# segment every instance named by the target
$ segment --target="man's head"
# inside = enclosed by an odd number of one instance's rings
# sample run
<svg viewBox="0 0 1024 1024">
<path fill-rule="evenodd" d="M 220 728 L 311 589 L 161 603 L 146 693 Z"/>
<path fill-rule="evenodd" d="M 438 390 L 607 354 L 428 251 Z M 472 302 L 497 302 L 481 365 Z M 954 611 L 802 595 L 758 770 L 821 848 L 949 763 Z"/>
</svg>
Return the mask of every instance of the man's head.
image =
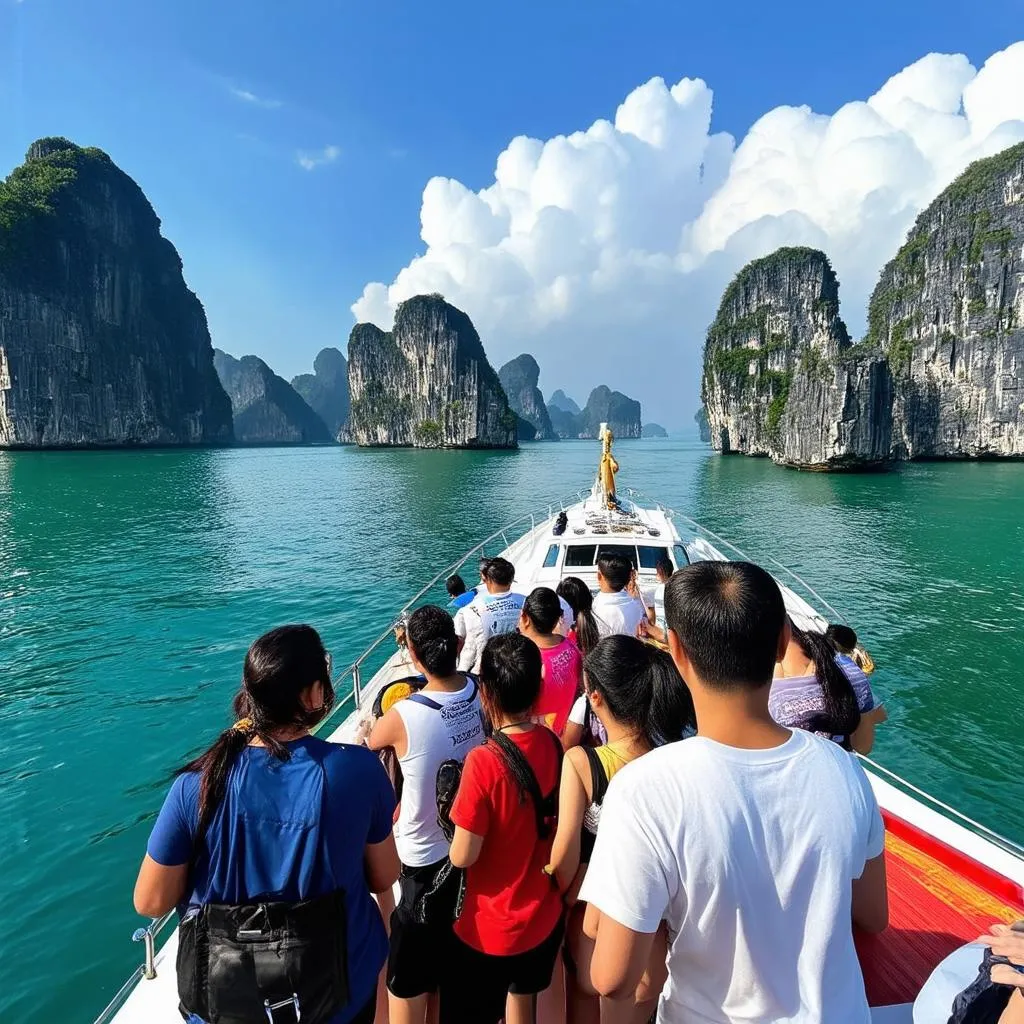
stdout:
<svg viewBox="0 0 1024 1024">
<path fill-rule="evenodd" d="M 617 553 L 602 553 L 597 560 L 597 577 L 599 588 L 604 592 L 621 592 L 628 584 L 632 574 L 632 565 L 628 558 Z"/>
<path fill-rule="evenodd" d="M 482 579 L 489 593 L 501 593 L 509 590 L 513 582 L 515 573 L 514 566 L 504 558 L 496 557 L 487 560 L 486 565 L 481 568 Z"/>
<path fill-rule="evenodd" d="M 667 583 L 675 571 L 672 562 L 668 557 L 663 555 L 658 558 L 655 564 L 656 575 L 659 583 Z"/>
<path fill-rule="evenodd" d="M 678 669 L 691 687 L 696 683 L 711 691 L 726 692 L 758 689 L 771 683 L 775 664 L 785 651 L 789 637 L 789 625 L 781 592 L 776 582 L 764 569 L 747 562 L 702 561 L 685 567 L 674 574 L 666 586 L 665 605 L 670 651 Z"/>
<path fill-rule="evenodd" d="M 446 589 L 450 598 L 456 598 L 466 593 L 466 585 L 462 577 L 455 573 L 446 580 Z"/>
<path fill-rule="evenodd" d="M 455 672 L 458 650 L 454 621 L 449 613 L 438 606 L 428 605 L 414 611 L 409 618 L 406 628 L 406 634 L 409 652 L 415 666 L 426 675 L 441 678 L 452 676 Z"/>
</svg>

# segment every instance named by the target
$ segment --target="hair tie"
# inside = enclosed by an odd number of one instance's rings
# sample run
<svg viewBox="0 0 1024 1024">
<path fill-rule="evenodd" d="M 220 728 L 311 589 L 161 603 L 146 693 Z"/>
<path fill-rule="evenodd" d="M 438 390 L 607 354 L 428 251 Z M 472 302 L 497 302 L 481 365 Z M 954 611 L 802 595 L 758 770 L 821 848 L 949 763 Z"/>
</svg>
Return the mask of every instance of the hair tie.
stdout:
<svg viewBox="0 0 1024 1024">
<path fill-rule="evenodd" d="M 239 720 L 232 725 L 232 730 L 248 734 L 253 731 L 254 726 L 251 718 L 246 717 Z"/>
</svg>

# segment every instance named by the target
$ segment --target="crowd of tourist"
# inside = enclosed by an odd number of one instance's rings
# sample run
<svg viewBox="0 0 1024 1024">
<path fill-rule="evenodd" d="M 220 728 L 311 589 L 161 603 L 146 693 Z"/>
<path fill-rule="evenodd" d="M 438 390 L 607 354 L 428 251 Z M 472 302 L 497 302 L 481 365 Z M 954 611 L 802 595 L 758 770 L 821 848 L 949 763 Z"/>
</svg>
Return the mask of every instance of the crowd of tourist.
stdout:
<svg viewBox="0 0 1024 1024">
<path fill-rule="evenodd" d="M 233 723 L 207 751 L 179 770 L 153 828 L 134 894 L 139 913 L 157 916 L 176 906 L 180 916 L 178 984 L 182 1015 L 189 1024 L 223 1020 L 363 1024 L 374 1020 L 382 970 L 391 1024 L 533 1024 L 539 1016 L 581 1024 L 716 1022 L 868 1022 L 871 1018 L 852 929 L 879 932 L 888 924 L 883 821 L 868 778 L 850 751 L 867 752 L 886 713 L 854 659 L 855 635 L 802 631 L 787 615 L 779 587 L 767 572 L 750 563 L 700 562 L 675 571 L 667 560 L 657 566 L 658 592 L 643 593 L 628 559 L 600 556 L 596 595 L 577 577 L 524 594 L 513 591 L 515 568 L 502 557 L 482 561 L 478 588 L 448 579 L 449 609 L 425 605 L 408 617 L 403 638 L 418 680 L 374 722 L 363 744 L 330 743 L 309 734 L 332 708 L 331 659 L 310 626 L 283 626 L 257 639 L 246 656 Z M 1023 988 L 1024 937 L 994 928 L 988 944 L 1006 955 L 992 979 Z M 400 801 L 377 755 L 388 750 L 401 768 Z"/>
</svg>

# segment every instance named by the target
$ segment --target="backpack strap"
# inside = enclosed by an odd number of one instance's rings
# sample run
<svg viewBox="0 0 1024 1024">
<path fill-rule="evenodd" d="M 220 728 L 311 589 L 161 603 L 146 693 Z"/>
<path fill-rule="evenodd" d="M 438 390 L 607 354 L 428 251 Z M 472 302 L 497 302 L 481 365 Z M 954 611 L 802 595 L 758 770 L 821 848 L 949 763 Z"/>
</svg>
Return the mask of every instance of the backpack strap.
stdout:
<svg viewBox="0 0 1024 1024">
<path fill-rule="evenodd" d="M 417 692 L 404 699 L 429 708 L 436 711 L 442 710 L 443 705 L 429 697 L 421 692 Z M 471 675 L 466 672 L 466 678 L 474 685 L 470 694 L 466 699 L 466 703 L 470 702 L 476 698 L 478 691 L 478 685 L 476 679 Z"/>
<path fill-rule="evenodd" d="M 595 748 L 591 747 L 582 747 L 590 768 L 593 794 L 592 803 L 601 805 L 609 784 L 608 778 Z"/>
<path fill-rule="evenodd" d="M 518 746 L 502 732 L 495 732 L 491 737 L 497 746 L 507 765 L 513 772 L 518 783 L 520 778 L 524 781 L 534 809 L 537 832 L 540 839 L 547 839 L 551 833 L 551 827 L 548 820 L 557 812 L 557 797 L 559 785 L 562 750 L 561 743 L 556 735 L 546 728 L 558 750 L 558 771 L 556 771 L 556 783 L 550 794 L 544 796 L 541 792 L 538 780 L 529 762 Z M 513 766 L 517 766 L 519 770 L 516 774 Z"/>
</svg>

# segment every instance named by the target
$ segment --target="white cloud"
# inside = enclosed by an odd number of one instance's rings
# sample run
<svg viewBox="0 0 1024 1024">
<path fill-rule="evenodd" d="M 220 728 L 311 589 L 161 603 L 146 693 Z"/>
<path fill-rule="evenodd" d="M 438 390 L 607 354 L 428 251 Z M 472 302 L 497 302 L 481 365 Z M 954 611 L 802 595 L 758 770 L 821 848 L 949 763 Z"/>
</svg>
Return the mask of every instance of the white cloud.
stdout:
<svg viewBox="0 0 1024 1024">
<path fill-rule="evenodd" d="M 231 85 L 229 89 L 230 94 L 237 99 L 250 105 L 269 110 L 273 110 L 281 108 L 284 104 L 280 100 L 261 97 L 257 95 L 249 90 Z"/>
<path fill-rule="evenodd" d="M 701 80 L 684 79 L 670 88 L 658 77 L 632 91 L 610 121 L 600 119 L 585 130 L 543 141 L 517 136 L 497 158 L 493 183 L 477 192 L 448 178 L 432 178 L 423 191 L 420 232 L 427 250 L 404 267 L 390 284 L 370 283 L 352 307 L 355 317 L 389 327 L 396 303 L 416 293 L 438 291 L 472 315 L 495 366 L 527 349 L 541 364 L 543 390 L 564 387 L 580 402 L 598 382 L 619 387 L 645 402 L 645 417 L 677 424 L 689 419 L 698 391 L 703 335 L 729 279 L 743 263 L 784 243 L 823 247 L 839 272 L 844 316 L 855 335 L 863 330 L 867 299 L 882 265 L 895 253 L 917 213 L 971 161 L 1024 139 L 1024 41 L 992 56 L 978 72 L 963 55 L 930 54 L 892 77 L 874 95 L 824 116 L 804 107 L 776 107 L 757 121 L 738 145 L 730 135 L 712 131 L 712 90 Z"/>
<path fill-rule="evenodd" d="M 299 151 L 296 155 L 296 163 L 306 171 L 311 171 L 321 166 L 335 162 L 340 157 L 341 149 L 335 145 L 327 145 L 323 149 L 314 151 Z"/>
</svg>

